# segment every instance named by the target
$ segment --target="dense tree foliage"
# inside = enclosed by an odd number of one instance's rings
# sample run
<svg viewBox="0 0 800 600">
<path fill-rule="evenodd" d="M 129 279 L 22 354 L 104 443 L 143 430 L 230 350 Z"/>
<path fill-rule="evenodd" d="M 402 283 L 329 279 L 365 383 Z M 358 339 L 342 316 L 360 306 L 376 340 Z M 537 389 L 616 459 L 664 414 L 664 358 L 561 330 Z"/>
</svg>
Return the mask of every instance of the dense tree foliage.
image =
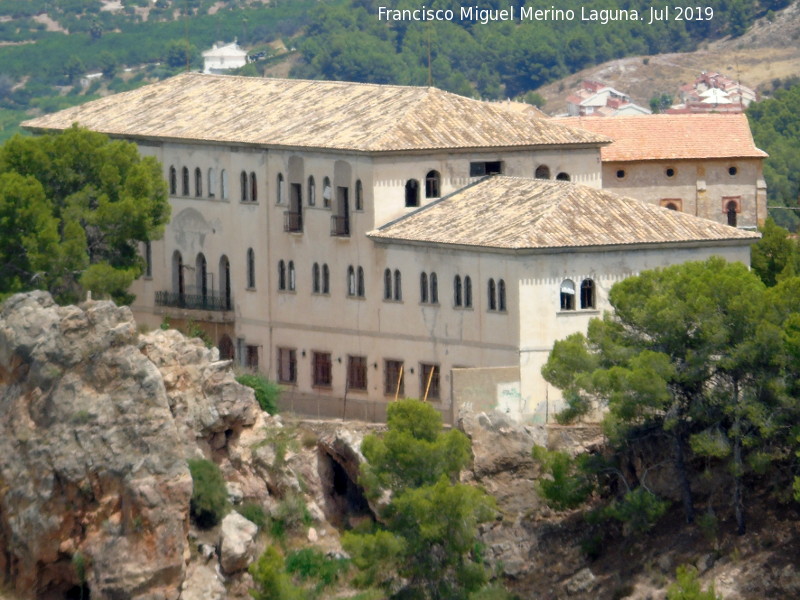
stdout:
<svg viewBox="0 0 800 600">
<path fill-rule="evenodd" d="M 459 473 L 469 459 L 469 442 L 464 434 L 456 430 L 443 433 L 440 414 L 429 405 L 415 400 L 402 400 L 388 407 L 388 432 L 383 436 L 367 436 L 361 447 L 367 461 L 362 472 L 362 482 L 371 496 L 376 497 L 387 491 L 392 493 L 391 500 L 379 518 L 386 526 L 371 534 L 346 534 L 342 542 L 361 572 L 360 582 L 364 585 L 383 585 L 387 590 L 406 580 L 399 598 L 419 598 L 462 599 L 486 585 L 487 574 L 479 553 L 476 537 L 478 524 L 494 516 L 494 506 L 492 498 L 477 488 L 456 482 Z"/>
<path fill-rule="evenodd" d="M 64 132 L 36 137 L 13 137 L 0 150 L 0 295 L 31 289 L 48 289 L 62 301 L 75 301 L 87 289 L 120 301 L 131 301 L 126 289 L 144 268 L 138 243 L 160 238 L 169 216 L 166 188 L 160 166 L 154 158 L 141 158 L 134 143 L 110 140 L 104 135 L 73 127 Z"/>
<path fill-rule="evenodd" d="M 791 278 L 770 289 L 743 265 L 713 258 L 701 263 L 690 263 L 646 272 L 614 285 L 608 298 L 615 311 L 590 322 L 587 335 L 575 334 L 556 344 L 542 372 L 547 380 L 563 390 L 569 408 L 561 416 L 571 420 L 600 404 L 608 410 L 604 425 L 612 444 L 621 445 L 642 436 L 662 436 L 671 446 L 676 489 L 681 496 L 687 521 L 694 519 L 694 502 L 688 460 L 693 456 L 728 463 L 731 475 L 729 491 L 739 534 L 745 531 L 744 491 L 746 474 L 762 472 L 774 459 L 786 460 L 797 441 L 793 428 L 799 415 L 796 388 L 797 355 L 793 354 L 800 303 L 792 294 L 800 285 L 800 279 Z"/>
<path fill-rule="evenodd" d="M 751 249 L 751 266 L 753 270 L 767 286 L 772 287 L 782 280 L 795 276 L 800 270 L 800 247 L 795 239 L 791 238 L 787 230 L 777 225 L 772 218 L 768 218 L 760 230 L 762 237 Z"/>
<path fill-rule="evenodd" d="M 378 21 L 378 6 L 394 9 L 420 9 L 420 4 L 411 0 L 352 0 L 321 4 L 309 14 L 310 25 L 299 46 L 305 61 L 293 73 L 302 77 L 420 85 L 431 82 L 438 87 L 460 93 L 488 98 L 515 97 L 551 81 L 594 64 L 629 55 L 690 50 L 709 39 L 726 35 L 741 35 L 757 16 L 788 5 L 787 0 L 713 0 L 706 5 L 714 9 L 714 19 L 687 21 L 672 20 L 643 25 L 640 21 L 624 20 L 603 23 L 582 20 L 582 10 L 609 9 L 608 4 L 599 0 L 587 2 L 568 0 L 559 4 L 558 9 L 574 11 L 575 19 L 520 20 L 520 7 L 535 5 L 521 0 L 510 2 L 491 1 L 479 4 L 483 9 L 515 9 L 515 20 L 506 22 L 461 20 L 461 7 L 470 5 L 449 0 L 432 0 L 424 5 L 431 10 L 450 9 L 455 14 L 452 21 L 423 22 L 410 20 Z M 636 0 L 623 3 L 619 8 L 638 11 L 642 18 L 648 18 L 650 4 Z"/>
<path fill-rule="evenodd" d="M 751 104 L 747 112 L 756 145 L 770 155 L 764 163 L 764 174 L 768 188 L 768 201 L 771 206 L 797 208 L 800 195 L 800 173 L 796 166 L 797 158 L 800 154 L 800 84 L 787 89 L 780 89 L 775 92 L 774 98 Z M 795 231 L 800 221 L 797 211 L 776 208 L 769 212 L 779 225 Z"/>
</svg>

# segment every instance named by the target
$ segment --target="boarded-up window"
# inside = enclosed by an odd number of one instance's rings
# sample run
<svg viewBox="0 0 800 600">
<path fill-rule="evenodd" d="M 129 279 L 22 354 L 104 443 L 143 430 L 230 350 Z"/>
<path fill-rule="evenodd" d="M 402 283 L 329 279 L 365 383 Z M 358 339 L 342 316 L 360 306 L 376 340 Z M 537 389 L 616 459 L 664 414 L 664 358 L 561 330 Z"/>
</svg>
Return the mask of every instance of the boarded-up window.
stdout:
<svg viewBox="0 0 800 600">
<path fill-rule="evenodd" d="M 439 400 L 440 396 L 440 369 L 438 364 L 432 364 L 420 363 L 420 394 L 422 398 Z"/>
<path fill-rule="evenodd" d="M 324 352 L 313 352 L 312 359 L 312 377 L 313 385 L 319 387 L 331 387 L 332 383 L 332 367 L 331 354 Z"/>
<path fill-rule="evenodd" d="M 367 390 L 367 359 L 363 356 L 348 356 L 348 388 L 352 390 Z"/>
<path fill-rule="evenodd" d="M 398 360 L 386 360 L 384 372 L 384 394 L 389 395 L 403 397 L 404 391 L 403 362 Z"/>
</svg>

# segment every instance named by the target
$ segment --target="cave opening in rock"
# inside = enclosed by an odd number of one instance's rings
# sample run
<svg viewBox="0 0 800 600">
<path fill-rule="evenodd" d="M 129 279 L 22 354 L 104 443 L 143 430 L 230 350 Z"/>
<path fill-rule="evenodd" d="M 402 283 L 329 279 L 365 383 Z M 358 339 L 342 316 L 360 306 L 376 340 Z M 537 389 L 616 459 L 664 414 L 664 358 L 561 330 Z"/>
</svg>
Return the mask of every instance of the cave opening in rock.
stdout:
<svg viewBox="0 0 800 600">
<path fill-rule="evenodd" d="M 345 527 L 351 527 L 363 519 L 374 520 L 375 518 L 361 487 L 353 481 L 345 468 L 332 456 L 326 452 L 322 452 L 325 465 L 323 481 L 326 489 L 327 515 L 331 522 L 338 526 Z"/>
<path fill-rule="evenodd" d="M 75 585 L 65 591 L 64 596 L 64 600 L 90 600 L 90 590 L 87 584 L 80 585 Z"/>
</svg>

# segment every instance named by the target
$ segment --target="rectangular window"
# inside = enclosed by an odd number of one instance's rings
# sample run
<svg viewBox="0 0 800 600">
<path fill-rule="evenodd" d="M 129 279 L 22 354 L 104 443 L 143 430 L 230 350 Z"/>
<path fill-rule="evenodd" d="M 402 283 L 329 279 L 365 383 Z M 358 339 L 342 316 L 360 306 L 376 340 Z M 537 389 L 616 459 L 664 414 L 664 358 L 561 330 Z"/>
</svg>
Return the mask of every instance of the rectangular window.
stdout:
<svg viewBox="0 0 800 600">
<path fill-rule="evenodd" d="M 476 177 L 488 175 L 502 174 L 503 170 L 503 165 L 502 161 L 485 161 L 481 162 L 470 162 L 470 177 Z"/>
<path fill-rule="evenodd" d="M 246 367 L 255 370 L 257 370 L 259 366 L 259 357 L 258 346 L 254 345 L 246 345 Z"/>
<path fill-rule="evenodd" d="M 347 381 L 349 389 L 367 391 L 367 359 L 363 356 L 348 356 L 348 377 Z"/>
<path fill-rule="evenodd" d="M 152 249 L 150 241 L 145 241 L 145 277 L 152 278 L 152 264 L 153 266 L 152 257 Z"/>
<path fill-rule="evenodd" d="M 403 362 L 396 360 L 385 360 L 385 380 L 384 393 L 387 395 L 396 396 L 401 399 L 404 395 L 404 381 Z"/>
<path fill-rule="evenodd" d="M 296 350 L 289 348 L 278 348 L 278 380 L 282 383 L 296 383 Z"/>
<path fill-rule="evenodd" d="M 430 364 L 420 363 L 420 395 L 423 399 L 432 400 L 439 400 L 440 396 L 440 367 L 436 364 Z"/>
<path fill-rule="evenodd" d="M 313 385 L 319 387 L 331 387 L 332 383 L 332 362 L 330 353 L 320 352 L 313 352 L 312 358 L 313 380 Z"/>
</svg>

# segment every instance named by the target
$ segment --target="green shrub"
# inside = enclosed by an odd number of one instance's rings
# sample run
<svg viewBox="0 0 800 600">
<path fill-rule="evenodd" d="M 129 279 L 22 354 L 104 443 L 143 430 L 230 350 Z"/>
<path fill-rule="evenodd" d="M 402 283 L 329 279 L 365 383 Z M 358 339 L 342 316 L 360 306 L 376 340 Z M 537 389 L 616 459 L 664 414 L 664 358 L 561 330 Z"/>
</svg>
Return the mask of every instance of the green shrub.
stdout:
<svg viewBox="0 0 800 600">
<path fill-rule="evenodd" d="M 252 503 L 248 503 L 235 507 L 236 512 L 258 526 L 259 532 L 265 529 L 268 523 L 268 519 L 263 508 L 260 504 Z"/>
<path fill-rule="evenodd" d="M 271 414 L 275 414 L 278 412 L 277 401 L 281 391 L 280 386 L 261 375 L 255 374 L 241 374 L 236 379 L 237 382 L 254 390 L 256 399 L 263 410 Z"/>
<path fill-rule="evenodd" d="M 318 591 L 335 583 L 343 572 L 348 570 L 350 561 L 346 559 L 329 558 L 316 548 L 305 548 L 289 553 L 286 558 L 286 571 L 295 575 L 302 580 L 314 580 L 318 582 Z"/>
<path fill-rule="evenodd" d="M 253 578 L 255 588 L 250 591 L 251 596 L 256 600 L 305 600 L 309 598 L 309 594 L 301 588 L 294 585 L 290 577 L 285 571 L 283 558 L 278 550 L 273 546 L 269 546 L 256 562 L 249 567 L 249 571 Z"/>
<path fill-rule="evenodd" d="M 219 467 L 211 461 L 203 459 L 192 459 L 188 462 L 193 481 L 193 491 L 190 504 L 190 513 L 197 526 L 203 528 L 209 528 L 215 526 L 222 518 L 227 511 L 228 505 L 226 484 Z"/>
<path fill-rule="evenodd" d="M 271 517 L 270 532 L 273 537 L 279 540 L 283 540 L 287 533 L 299 531 L 301 527 L 306 527 L 310 525 L 311 521 L 311 517 L 309 512 L 302 497 L 293 493 L 289 493 L 277 506 Z"/>
<path fill-rule="evenodd" d="M 550 451 L 543 447 L 535 445 L 532 450 L 533 459 L 540 464 L 543 473 L 549 475 L 551 479 L 540 478 L 536 485 L 536 490 L 549 507 L 559 510 L 573 509 L 584 503 L 592 492 L 594 487 L 585 467 L 587 457 L 583 455 L 573 458 L 564 452 L 558 451 Z"/>
<path fill-rule="evenodd" d="M 698 577 L 698 572 L 693 566 L 682 565 L 677 568 L 676 577 L 677 581 L 668 588 L 667 595 L 667 600 L 721 600 L 721 597 L 716 595 L 713 582 L 707 590 L 702 590 Z"/>
<path fill-rule="evenodd" d="M 661 499 L 641 486 L 629 492 L 621 500 L 617 500 L 605 509 L 605 516 L 621 521 L 629 533 L 640 534 L 650 530 L 669 508 L 669 501 Z"/>
</svg>

